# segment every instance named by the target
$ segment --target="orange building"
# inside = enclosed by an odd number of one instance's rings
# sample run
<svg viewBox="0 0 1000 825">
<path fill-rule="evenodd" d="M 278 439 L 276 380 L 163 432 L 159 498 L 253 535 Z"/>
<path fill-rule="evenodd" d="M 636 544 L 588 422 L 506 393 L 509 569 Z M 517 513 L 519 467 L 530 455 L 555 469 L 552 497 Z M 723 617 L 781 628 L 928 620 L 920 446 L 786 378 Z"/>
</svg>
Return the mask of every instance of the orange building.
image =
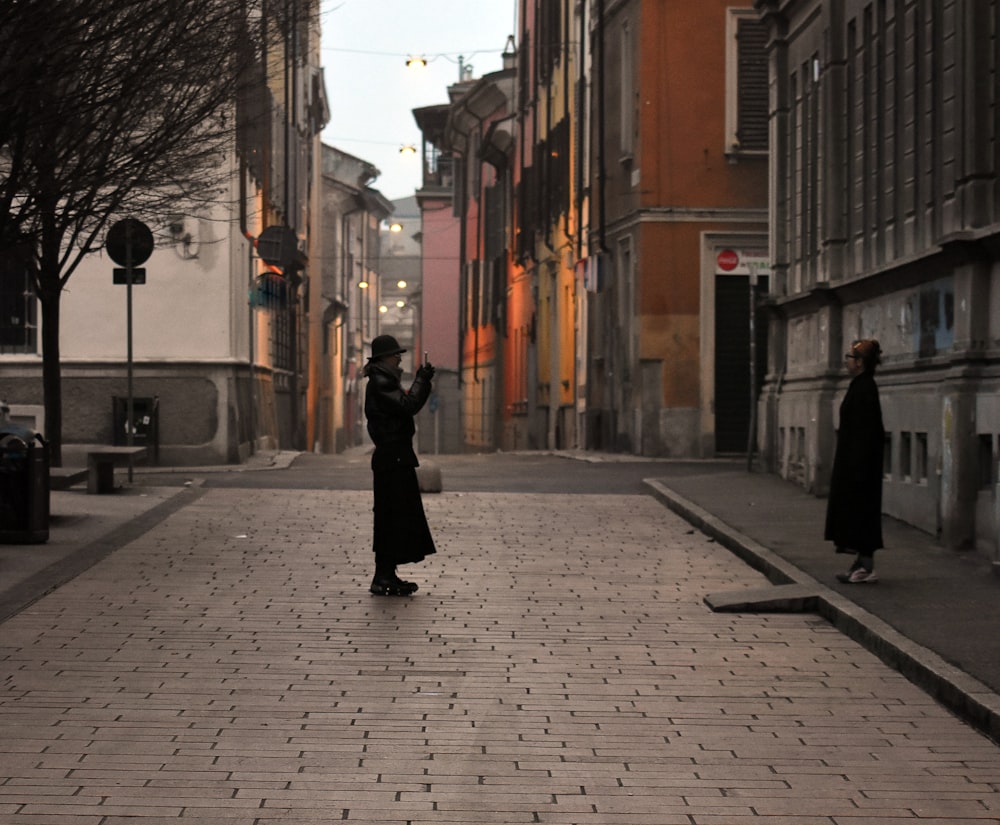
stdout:
<svg viewBox="0 0 1000 825">
<path fill-rule="evenodd" d="M 651 455 L 702 456 L 747 450 L 755 394 L 765 361 L 765 324 L 755 322 L 757 292 L 767 293 L 767 73 L 765 30 L 748 1 L 741 6 L 729 0 L 630 0 L 604 1 L 592 8 L 589 243 L 591 251 L 586 308 L 586 447 Z"/>
<path fill-rule="evenodd" d="M 463 447 L 468 450 L 495 450 L 498 446 L 501 421 L 501 380 L 503 373 L 503 353 L 501 329 L 507 279 L 510 176 L 508 160 L 511 136 L 508 114 L 514 92 L 514 71 L 512 66 L 453 86 L 443 142 L 454 158 L 455 211 L 460 217 L 460 264 L 459 317 Z"/>
<path fill-rule="evenodd" d="M 517 42 L 508 42 L 504 71 L 452 87 L 444 146 L 454 157 L 454 204 L 462 223 L 460 319 L 463 440 L 467 449 L 603 449 L 648 455 L 700 456 L 747 450 L 766 354 L 766 323 L 757 322 L 757 296 L 766 294 L 768 274 L 768 132 L 766 30 L 749 2 L 658 0 L 519 0 Z"/>
<path fill-rule="evenodd" d="M 583 189 L 580 140 L 584 121 L 580 97 L 587 84 L 582 74 L 584 48 L 579 35 L 587 6 L 546 0 L 520 0 L 517 84 L 513 162 L 513 242 L 508 298 L 503 446 L 508 449 L 538 448 L 563 449 L 579 446 L 579 405 L 582 400 L 579 364 L 583 361 L 579 323 L 579 262 L 585 258 L 586 243 L 581 230 L 581 193 Z"/>
</svg>

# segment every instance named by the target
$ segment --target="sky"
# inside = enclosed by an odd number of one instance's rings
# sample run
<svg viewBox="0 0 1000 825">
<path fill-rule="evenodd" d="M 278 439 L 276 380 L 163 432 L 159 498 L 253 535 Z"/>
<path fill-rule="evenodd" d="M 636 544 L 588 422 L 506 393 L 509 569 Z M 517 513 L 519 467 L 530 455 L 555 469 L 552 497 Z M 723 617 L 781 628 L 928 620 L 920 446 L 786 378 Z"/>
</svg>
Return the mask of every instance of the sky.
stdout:
<svg viewBox="0 0 1000 825">
<path fill-rule="evenodd" d="M 508 35 L 515 34 L 515 0 L 322 0 L 322 60 L 331 118 L 322 135 L 323 142 L 374 164 L 382 173 L 372 185 L 391 201 L 412 195 L 421 183 L 420 133 L 411 111 L 415 108 L 448 102 L 447 87 L 458 81 L 460 61 L 471 68 L 473 78 L 501 69 L 501 57 Z M 406 59 L 410 56 L 422 56 L 429 62 L 422 71 L 406 67 Z M 418 155 L 401 156 L 399 148 L 407 143 L 417 148 Z"/>
</svg>

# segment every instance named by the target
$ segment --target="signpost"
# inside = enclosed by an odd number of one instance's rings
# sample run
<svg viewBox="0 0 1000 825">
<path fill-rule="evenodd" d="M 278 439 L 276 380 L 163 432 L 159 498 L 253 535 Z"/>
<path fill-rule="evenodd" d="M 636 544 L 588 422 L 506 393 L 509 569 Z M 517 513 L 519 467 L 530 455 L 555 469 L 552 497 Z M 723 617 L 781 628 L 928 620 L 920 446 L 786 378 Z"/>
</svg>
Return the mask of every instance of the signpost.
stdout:
<svg viewBox="0 0 1000 825">
<path fill-rule="evenodd" d="M 752 472 L 754 451 L 756 442 L 757 412 L 757 389 L 756 314 L 758 276 L 758 266 L 756 262 L 748 262 L 747 266 L 750 270 L 749 285 L 749 337 L 750 355 L 749 359 L 750 381 L 750 418 L 747 449 L 747 473 Z"/>
<path fill-rule="evenodd" d="M 753 460 L 756 444 L 758 382 L 757 377 L 757 299 L 758 287 L 761 277 L 770 277 L 770 264 L 767 251 L 762 249 L 725 248 L 718 251 L 716 255 L 716 274 L 748 275 L 749 305 L 748 310 L 749 330 L 749 422 L 747 444 L 747 471 L 751 472 L 753 468 Z"/>
<path fill-rule="evenodd" d="M 114 284 L 125 283 L 127 293 L 127 398 L 126 421 L 127 446 L 133 446 L 134 421 L 133 392 L 132 283 L 145 284 L 145 270 L 136 267 L 146 262 L 152 253 L 155 244 L 152 233 L 144 223 L 134 218 L 126 218 L 116 222 L 108 231 L 105 245 L 111 259 L 124 268 L 113 270 Z M 128 479 L 131 484 L 133 479 L 131 458 L 128 467 Z"/>
</svg>

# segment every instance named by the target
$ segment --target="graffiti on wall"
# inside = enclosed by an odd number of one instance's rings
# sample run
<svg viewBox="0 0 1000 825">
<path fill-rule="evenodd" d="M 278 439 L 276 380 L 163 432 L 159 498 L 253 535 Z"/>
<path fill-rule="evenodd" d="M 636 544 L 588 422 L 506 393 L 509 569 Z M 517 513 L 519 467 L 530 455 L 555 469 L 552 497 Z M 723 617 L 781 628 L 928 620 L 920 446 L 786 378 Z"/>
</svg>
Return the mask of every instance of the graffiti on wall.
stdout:
<svg viewBox="0 0 1000 825">
<path fill-rule="evenodd" d="M 921 287 L 917 296 L 919 321 L 915 334 L 914 346 L 918 357 L 929 357 L 944 350 L 951 348 L 954 342 L 954 289 L 952 279 L 946 278 Z"/>
<path fill-rule="evenodd" d="M 908 356 L 918 358 L 927 358 L 950 349 L 954 341 L 954 287 L 952 277 L 946 277 L 860 305 L 851 310 L 845 310 L 845 337 L 852 338 L 876 337 L 881 341 L 883 351 L 894 356 Z"/>
</svg>

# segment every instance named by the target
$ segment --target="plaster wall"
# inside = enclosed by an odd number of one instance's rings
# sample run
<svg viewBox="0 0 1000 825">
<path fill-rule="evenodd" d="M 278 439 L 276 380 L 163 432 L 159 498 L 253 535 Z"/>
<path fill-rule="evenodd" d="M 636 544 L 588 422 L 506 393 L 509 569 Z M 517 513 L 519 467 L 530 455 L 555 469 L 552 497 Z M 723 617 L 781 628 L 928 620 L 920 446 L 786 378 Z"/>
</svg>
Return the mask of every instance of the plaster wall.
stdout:
<svg viewBox="0 0 1000 825">
<path fill-rule="evenodd" d="M 234 252 L 247 243 L 230 244 L 236 228 L 224 210 L 218 209 L 205 216 L 184 218 L 185 231 L 194 238 L 187 246 L 173 239 L 166 225 L 150 225 L 158 246 L 145 264 L 146 283 L 132 286 L 132 326 L 133 358 L 135 362 L 173 358 L 185 360 L 214 360 L 246 356 L 245 350 L 235 351 L 240 338 L 234 336 L 233 324 L 246 328 L 245 317 L 235 317 L 231 296 L 235 293 L 241 296 L 245 313 L 248 278 L 245 262 L 234 259 Z M 123 361 L 127 354 L 127 286 L 112 283 L 112 268 L 118 266 L 103 252 L 88 257 L 71 277 L 62 298 L 61 350 L 64 362 Z"/>
</svg>

